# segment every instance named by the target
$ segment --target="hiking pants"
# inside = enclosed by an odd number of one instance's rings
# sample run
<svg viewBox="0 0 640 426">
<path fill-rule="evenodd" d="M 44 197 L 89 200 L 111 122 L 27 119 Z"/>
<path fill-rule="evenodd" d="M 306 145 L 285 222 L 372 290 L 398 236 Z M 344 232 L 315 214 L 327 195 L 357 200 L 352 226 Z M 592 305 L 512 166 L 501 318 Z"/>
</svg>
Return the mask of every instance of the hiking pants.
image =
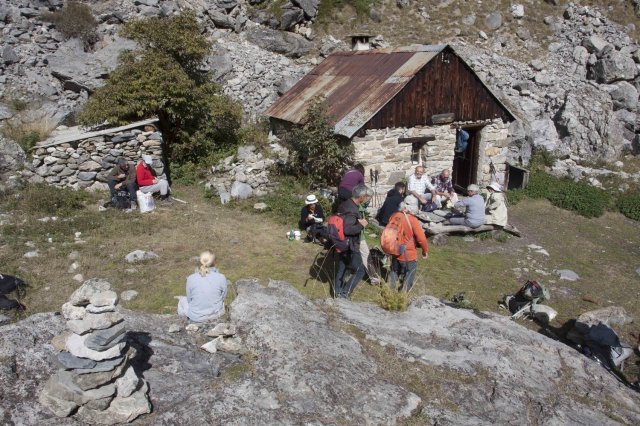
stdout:
<svg viewBox="0 0 640 426">
<path fill-rule="evenodd" d="M 155 184 L 140 187 L 140 190 L 144 193 L 151 193 L 160 192 L 161 196 L 165 196 L 168 194 L 168 190 L 169 186 L 167 181 L 163 179 L 158 179 L 158 182 Z"/>
<path fill-rule="evenodd" d="M 365 274 L 365 270 L 360 252 L 349 251 L 339 254 L 338 267 L 335 282 L 335 297 L 345 298 L 349 298 L 357 285 L 361 281 Z M 352 276 L 346 284 L 344 281 L 344 277 L 347 271 L 348 268 L 352 274 Z"/>
<path fill-rule="evenodd" d="M 396 282 L 399 277 L 403 290 L 407 292 L 412 288 L 415 280 L 417 269 L 417 261 L 407 261 L 409 262 L 400 261 L 395 257 L 393 257 L 391 265 L 391 270 L 389 276 L 389 285 L 393 290 L 396 286 Z"/>
</svg>

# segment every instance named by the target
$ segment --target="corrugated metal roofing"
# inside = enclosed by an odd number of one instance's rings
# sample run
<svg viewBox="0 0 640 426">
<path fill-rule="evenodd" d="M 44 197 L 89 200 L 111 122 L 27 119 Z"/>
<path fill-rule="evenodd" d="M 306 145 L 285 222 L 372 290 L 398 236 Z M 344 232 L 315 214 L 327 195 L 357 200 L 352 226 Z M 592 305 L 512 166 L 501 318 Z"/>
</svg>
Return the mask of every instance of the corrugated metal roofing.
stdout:
<svg viewBox="0 0 640 426">
<path fill-rule="evenodd" d="M 391 99 L 395 96 L 418 71 L 447 46 L 418 46 L 394 50 L 386 49 L 370 51 L 340 52 L 331 55 L 304 77 L 265 112 L 268 116 L 294 123 L 300 123 L 304 116 L 310 100 L 320 95 L 325 97 L 329 108 L 329 113 L 335 124 L 334 132 L 350 138 Z"/>
<path fill-rule="evenodd" d="M 361 51 L 338 52 L 329 56 L 272 105 L 264 114 L 268 116 L 296 124 L 301 122 L 312 99 L 318 96 L 324 96 L 327 102 L 329 114 L 332 118 L 335 133 L 351 138 L 360 129 L 386 104 L 430 61 L 445 49 L 448 45 L 413 45 L 401 48 Z"/>
</svg>

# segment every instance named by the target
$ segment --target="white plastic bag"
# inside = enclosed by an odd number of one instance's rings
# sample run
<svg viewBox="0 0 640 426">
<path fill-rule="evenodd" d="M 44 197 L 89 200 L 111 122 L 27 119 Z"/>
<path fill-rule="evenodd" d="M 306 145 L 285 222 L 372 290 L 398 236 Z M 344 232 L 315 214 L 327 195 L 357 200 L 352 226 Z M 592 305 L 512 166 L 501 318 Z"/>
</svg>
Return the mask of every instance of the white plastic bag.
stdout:
<svg viewBox="0 0 640 426">
<path fill-rule="evenodd" d="M 137 198 L 138 205 L 141 213 L 149 212 L 155 210 L 155 204 L 154 199 L 152 193 L 143 193 L 142 191 L 138 190 L 136 194 Z"/>
</svg>

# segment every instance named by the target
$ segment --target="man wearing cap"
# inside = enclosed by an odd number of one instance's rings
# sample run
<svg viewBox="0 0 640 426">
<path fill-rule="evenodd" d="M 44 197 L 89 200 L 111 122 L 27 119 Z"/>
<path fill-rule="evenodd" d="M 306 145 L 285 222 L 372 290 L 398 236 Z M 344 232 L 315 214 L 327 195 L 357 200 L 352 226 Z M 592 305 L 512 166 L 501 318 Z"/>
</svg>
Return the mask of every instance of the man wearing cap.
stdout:
<svg viewBox="0 0 640 426">
<path fill-rule="evenodd" d="M 485 210 L 484 199 L 479 194 L 479 186 L 472 184 L 467 187 L 468 197 L 458 202 L 453 206 L 457 209 L 466 208 L 464 216 L 458 217 L 453 217 L 449 219 L 449 224 L 454 225 L 464 225 L 472 228 L 476 228 L 484 224 L 485 224 Z"/>
<path fill-rule="evenodd" d="M 112 198 L 116 196 L 118 191 L 124 191 L 128 192 L 132 209 L 137 208 L 136 193 L 137 188 L 136 181 L 136 169 L 124 158 L 120 157 L 117 161 L 116 165 L 110 172 L 107 177 L 107 183 L 111 193 Z"/>
<path fill-rule="evenodd" d="M 324 218 L 323 210 L 317 198 L 314 194 L 309 194 L 305 200 L 305 206 L 302 207 L 299 224 L 300 230 L 307 230 L 307 235 L 304 241 L 309 242 L 315 241 L 316 238 L 322 230 Z"/>
<path fill-rule="evenodd" d="M 168 183 L 165 179 L 157 178 L 155 170 L 152 168 L 153 158 L 149 155 L 143 155 L 142 159 L 136 168 L 137 183 L 140 190 L 144 193 L 151 193 L 160 192 L 161 199 L 166 200 L 168 197 L 168 190 L 169 188 Z"/>
<path fill-rule="evenodd" d="M 489 194 L 485 203 L 486 223 L 503 227 L 507 225 L 508 218 L 507 211 L 506 199 L 505 195 L 502 191 L 500 185 L 496 182 L 491 182 L 487 187 Z"/>
</svg>

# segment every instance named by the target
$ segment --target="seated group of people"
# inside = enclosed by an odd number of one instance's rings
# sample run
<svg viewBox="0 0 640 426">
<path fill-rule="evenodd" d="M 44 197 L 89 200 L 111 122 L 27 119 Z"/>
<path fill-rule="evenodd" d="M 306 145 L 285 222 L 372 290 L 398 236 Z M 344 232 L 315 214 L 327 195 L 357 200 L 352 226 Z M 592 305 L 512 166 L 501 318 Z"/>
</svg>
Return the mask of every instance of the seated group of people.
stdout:
<svg viewBox="0 0 640 426">
<path fill-rule="evenodd" d="M 453 212 L 452 216 L 448 220 L 448 224 L 455 225 L 462 225 L 475 228 L 485 224 L 491 224 L 504 227 L 507 223 L 507 214 L 506 199 L 499 184 L 495 182 L 490 183 L 486 188 L 488 192 L 488 196 L 486 200 L 480 195 L 480 188 L 474 184 L 467 186 L 467 197 L 460 201 L 454 190 L 449 169 L 445 169 L 437 176 L 430 180 L 425 173 L 423 166 L 416 166 L 414 173 L 408 179 L 408 183 L 398 182 L 388 193 L 383 205 L 378 211 L 376 218 L 381 226 L 386 226 L 392 214 L 397 211 L 400 204 L 407 197 L 413 197 L 418 200 L 420 210 L 425 211 L 446 208 L 451 208 Z"/>
<path fill-rule="evenodd" d="M 135 209 L 137 205 L 136 191 L 139 190 L 145 193 L 154 193 L 159 192 L 163 201 L 169 198 L 169 186 L 167 180 L 162 178 L 157 177 L 157 172 L 152 168 L 153 160 L 150 155 L 143 155 L 141 160 L 135 168 L 124 158 L 118 158 L 116 165 L 110 172 L 107 177 L 107 181 L 112 197 L 116 196 L 118 191 L 124 191 L 128 193 L 130 201 L 130 208 Z"/>
</svg>

